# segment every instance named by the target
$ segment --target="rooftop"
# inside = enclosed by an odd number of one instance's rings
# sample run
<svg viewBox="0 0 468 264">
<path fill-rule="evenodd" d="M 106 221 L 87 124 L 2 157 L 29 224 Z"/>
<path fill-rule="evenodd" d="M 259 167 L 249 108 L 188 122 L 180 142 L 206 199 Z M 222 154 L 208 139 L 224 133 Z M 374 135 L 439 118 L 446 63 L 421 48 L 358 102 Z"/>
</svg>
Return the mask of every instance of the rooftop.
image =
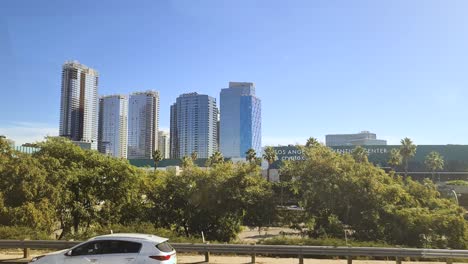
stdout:
<svg viewBox="0 0 468 264">
<path fill-rule="evenodd" d="M 142 240 L 151 242 L 160 243 L 164 242 L 168 240 L 167 238 L 163 238 L 155 235 L 148 234 L 128 233 L 118 233 L 114 234 L 111 234 L 98 236 L 91 239 L 89 240 L 96 240 L 115 239 L 119 239 Z"/>
</svg>

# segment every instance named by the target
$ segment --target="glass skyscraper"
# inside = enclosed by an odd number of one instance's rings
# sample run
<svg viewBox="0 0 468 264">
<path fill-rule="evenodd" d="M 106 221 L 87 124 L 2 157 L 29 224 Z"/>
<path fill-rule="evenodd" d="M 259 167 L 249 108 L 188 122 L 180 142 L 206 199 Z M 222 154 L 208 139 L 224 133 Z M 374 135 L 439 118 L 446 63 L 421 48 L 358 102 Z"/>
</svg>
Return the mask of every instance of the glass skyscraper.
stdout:
<svg viewBox="0 0 468 264">
<path fill-rule="evenodd" d="M 102 153 L 116 157 L 127 158 L 128 122 L 127 114 L 128 112 L 128 100 L 126 96 L 122 95 L 110 95 L 108 96 L 104 96 L 99 99 L 99 121 L 98 144 L 98 150 Z"/>
<path fill-rule="evenodd" d="M 128 154 L 127 152 L 128 159 L 152 159 L 152 153 L 158 149 L 159 114 L 159 92 L 155 91 L 148 91 L 144 92 L 137 92 L 130 95 L 129 97 L 128 130 Z"/>
<path fill-rule="evenodd" d="M 217 133 L 218 109 L 216 105 L 216 99 L 207 95 L 202 95 L 195 93 L 182 94 L 177 98 L 175 103 L 171 106 L 170 131 L 171 153 L 171 158 L 180 158 L 191 155 L 192 152 L 197 152 L 199 158 L 208 158 L 218 150 Z"/>
<path fill-rule="evenodd" d="M 91 149 L 97 149 L 98 127 L 98 72 L 76 61 L 69 61 L 64 64 L 62 70 L 61 104 L 60 113 L 60 122 L 59 135 L 71 139 L 72 141 L 90 144 Z"/>
<path fill-rule="evenodd" d="M 255 150 L 258 156 L 262 153 L 261 144 L 261 100 L 255 96 L 255 84 L 247 82 L 229 82 L 229 88 L 221 89 L 220 98 L 220 149 L 225 158 L 245 158 L 247 150 L 251 148 Z"/>
</svg>

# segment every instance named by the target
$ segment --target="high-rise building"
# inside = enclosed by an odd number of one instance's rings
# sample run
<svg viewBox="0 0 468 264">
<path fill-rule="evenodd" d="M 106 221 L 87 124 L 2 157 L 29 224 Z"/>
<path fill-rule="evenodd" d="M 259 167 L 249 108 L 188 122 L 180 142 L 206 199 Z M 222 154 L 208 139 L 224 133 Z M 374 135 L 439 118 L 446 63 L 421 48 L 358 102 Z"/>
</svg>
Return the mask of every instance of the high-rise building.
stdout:
<svg viewBox="0 0 468 264">
<path fill-rule="evenodd" d="M 224 157 L 233 158 L 245 158 L 247 151 L 251 148 L 255 150 L 257 155 L 261 155 L 262 151 L 261 146 L 261 100 L 255 94 L 255 84 L 247 82 L 229 82 L 229 88 L 221 89 L 220 98 L 220 149 Z"/>
<path fill-rule="evenodd" d="M 171 152 L 171 158 L 180 158 L 191 155 L 192 152 L 197 152 L 199 158 L 208 158 L 218 150 L 217 137 L 217 129 L 218 109 L 216 105 L 216 99 L 207 95 L 202 95 L 195 93 L 183 94 L 177 98 L 175 103 L 171 106 L 170 132 Z"/>
<path fill-rule="evenodd" d="M 69 61 L 64 64 L 62 70 L 61 104 L 60 115 L 60 123 L 59 136 L 66 137 L 74 141 L 90 144 L 92 149 L 97 149 L 98 125 L 98 72 L 76 61 Z"/>
<path fill-rule="evenodd" d="M 116 157 L 127 158 L 128 123 L 128 98 L 123 95 L 110 95 L 100 97 L 99 102 L 99 119 L 98 142 L 98 150 L 102 153 Z"/>
<path fill-rule="evenodd" d="M 158 149 L 160 150 L 162 155 L 164 159 L 169 159 L 170 157 L 170 137 L 168 132 L 164 131 L 159 131 L 158 136 Z"/>
<path fill-rule="evenodd" d="M 326 146 L 344 146 L 357 145 L 355 146 L 362 145 L 388 145 L 386 140 L 377 139 L 376 133 L 371 133 L 368 131 L 363 131 L 356 134 L 338 134 L 326 135 Z"/>
<path fill-rule="evenodd" d="M 127 152 L 128 159 L 151 159 L 154 151 L 158 149 L 159 114 L 159 92 L 155 91 L 148 91 L 144 92 L 137 92 L 130 95 L 129 97 L 128 130 L 128 154 Z"/>
</svg>

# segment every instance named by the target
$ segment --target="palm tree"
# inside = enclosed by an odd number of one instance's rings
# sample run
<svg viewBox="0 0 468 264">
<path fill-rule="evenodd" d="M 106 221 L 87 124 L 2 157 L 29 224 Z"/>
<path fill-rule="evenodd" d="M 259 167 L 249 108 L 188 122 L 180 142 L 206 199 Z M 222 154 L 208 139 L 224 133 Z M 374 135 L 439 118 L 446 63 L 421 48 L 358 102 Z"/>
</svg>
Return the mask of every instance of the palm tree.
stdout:
<svg viewBox="0 0 468 264">
<path fill-rule="evenodd" d="M 152 157 L 154 162 L 155 171 L 157 169 L 157 165 L 163 158 L 162 154 L 160 150 L 156 150 L 152 153 Z"/>
<path fill-rule="evenodd" d="M 432 176 L 432 181 L 434 181 L 434 175 L 435 171 L 443 169 L 444 165 L 444 161 L 443 157 L 437 152 L 433 151 L 426 156 L 425 160 L 425 164 L 428 169 L 431 170 Z"/>
<path fill-rule="evenodd" d="M 356 162 L 360 163 L 364 163 L 368 162 L 368 153 L 366 149 L 361 146 L 356 146 L 358 147 L 354 148 L 351 154 Z"/>
<path fill-rule="evenodd" d="M 304 146 L 309 147 L 315 147 L 320 145 L 319 141 L 316 138 L 310 137 L 307 140 L 306 145 Z"/>
<path fill-rule="evenodd" d="M 193 164 L 193 160 L 192 158 L 188 156 L 184 156 L 182 159 L 182 168 L 187 168 L 193 166 L 194 162 Z"/>
<path fill-rule="evenodd" d="M 277 156 L 275 151 L 271 146 L 267 146 L 264 151 L 263 158 L 264 159 L 268 162 L 267 176 L 267 180 L 269 183 L 270 179 L 270 168 L 273 162 L 277 160 Z"/>
<path fill-rule="evenodd" d="M 217 151 L 216 151 L 208 158 L 207 163 L 208 166 L 212 166 L 217 164 L 221 164 L 224 163 L 224 158 L 221 152 Z"/>
<path fill-rule="evenodd" d="M 391 149 L 390 153 L 390 157 L 388 163 L 389 165 L 393 167 L 393 168 L 395 171 L 397 166 L 398 167 L 402 162 L 402 157 L 399 149 L 393 148 L 395 149 Z"/>
<path fill-rule="evenodd" d="M 195 151 L 194 150 L 191 154 L 191 158 L 194 163 L 195 163 L 198 158 L 198 153 Z"/>
<path fill-rule="evenodd" d="M 405 167 L 405 177 L 407 176 L 408 168 L 408 163 L 409 159 L 415 156 L 417 147 L 413 144 L 412 140 L 406 137 L 407 138 L 402 139 L 401 142 L 400 153 L 404 161 Z"/>
<path fill-rule="evenodd" d="M 251 163 L 252 163 L 256 161 L 256 153 L 254 149 L 250 148 L 245 154 L 246 154 L 246 161 L 250 162 Z"/>
</svg>

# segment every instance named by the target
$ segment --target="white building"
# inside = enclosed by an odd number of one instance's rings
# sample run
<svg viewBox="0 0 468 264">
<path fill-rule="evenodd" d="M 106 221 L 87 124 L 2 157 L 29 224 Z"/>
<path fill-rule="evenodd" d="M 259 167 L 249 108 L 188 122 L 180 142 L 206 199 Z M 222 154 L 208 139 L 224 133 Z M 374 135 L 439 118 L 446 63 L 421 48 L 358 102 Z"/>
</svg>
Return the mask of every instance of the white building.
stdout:
<svg viewBox="0 0 468 264">
<path fill-rule="evenodd" d="M 376 133 L 371 133 L 368 131 L 363 131 L 356 134 L 334 134 L 326 135 L 326 146 L 332 147 L 333 146 L 351 146 L 355 145 L 355 146 L 378 145 L 388 145 L 386 140 L 377 139 Z"/>
<path fill-rule="evenodd" d="M 170 157 L 170 137 L 168 132 L 164 131 L 159 131 L 158 136 L 158 149 L 160 150 L 163 157 L 163 159 L 169 159 Z"/>
<path fill-rule="evenodd" d="M 216 99 L 210 96 L 196 93 L 187 93 L 179 96 L 171 107 L 170 128 L 171 154 L 171 158 L 179 159 L 185 156 L 189 156 L 194 152 L 198 153 L 198 158 L 209 158 L 212 154 L 218 150 L 218 134 L 217 130 L 218 124 L 218 115 L 219 111 L 216 105 Z"/>
<path fill-rule="evenodd" d="M 144 92 L 138 92 L 134 93 L 129 96 L 128 129 L 128 151 L 127 155 L 128 159 L 151 159 L 154 151 L 158 149 L 159 114 L 159 92 L 155 91 L 148 91 Z"/>
<path fill-rule="evenodd" d="M 128 98 L 123 95 L 111 95 L 107 96 L 104 96 L 99 99 L 99 122 L 98 145 L 98 150 L 102 153 L 116 157 L 127 158 L 128 125 Z"/>
<path fill-rule="evenodd" d="M 59 135 L 78 142 L 89 143 L 92 149 L 97 149 L 98 125 L 98 72 L 76 61 L 69 61 L 64 64 L 62 70 L 61 104 L 60 115 L 60 122 Z"/>
</svg>

